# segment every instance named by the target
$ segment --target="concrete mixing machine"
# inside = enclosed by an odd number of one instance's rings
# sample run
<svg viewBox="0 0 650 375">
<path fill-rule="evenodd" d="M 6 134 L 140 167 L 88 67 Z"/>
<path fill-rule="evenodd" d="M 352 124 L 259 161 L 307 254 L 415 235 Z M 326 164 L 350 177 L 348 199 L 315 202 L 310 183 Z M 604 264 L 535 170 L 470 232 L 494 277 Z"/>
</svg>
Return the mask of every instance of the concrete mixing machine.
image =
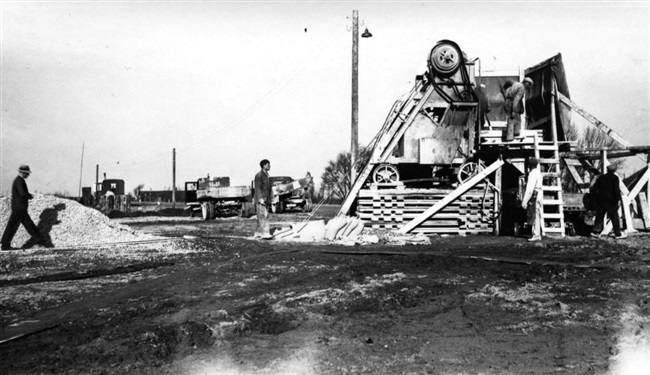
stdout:
<svg viewBox="0 0 650 375">
<path fill-rule="evenodd" d="M 476 165 L 472 163 L 476 136 L 477 111 L 479 106 L 479 99 L 475 92 L 474 71 L 474 62 L 468 60 L 456 43 L 448 40 L 442 40 L 435 45 L 429 55 L 427 73 L 416 76 L 416 84 L 408 95 L 395 103 L 383 127 L 370 145 L 374 150 L 366 174 L 360 173 L 360 179 L 369 179 L 370 183 L 382 184 L 401 183 L 407 186 L 423 187 L 438 183 L 452 183 L 466 179 L 475 173 Z"/>
</svg>

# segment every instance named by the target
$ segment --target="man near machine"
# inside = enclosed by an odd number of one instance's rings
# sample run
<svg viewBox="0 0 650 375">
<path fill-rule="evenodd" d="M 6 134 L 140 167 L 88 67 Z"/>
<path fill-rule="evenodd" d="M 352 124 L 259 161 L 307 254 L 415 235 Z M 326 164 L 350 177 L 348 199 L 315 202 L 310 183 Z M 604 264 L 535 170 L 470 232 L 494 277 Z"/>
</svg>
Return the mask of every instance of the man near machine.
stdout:
<svg viewBox="0 0 650 375">
<path fill-rule="evenodd" d="M 524 112 L 524 98 L 527 90 L 533 86 L 533 80 L 527 76 L 522 82 L 516 82 L 506 89 L 505 94 L 505 101 L 504 106 L 507 117 L 507 126 L 506 141 L 511 142 L 515 138 L 520 136 L 521 128 L 521 116 Z"/>
<path fill-rule="evenodd" d="M 260 237 L 263 239 L 268 239 L 272 238 L 270 231 L 268 216 L 268 206 L 272 200 L 272 189 L 269 178 L 270 160 L 265 159 L 260 162 L 261 170 L 255 175 L 254 182 L 254 196 L 256 207 L 258 225 L 255 233 L 255 237 Z"/>
<path fill-rule="evenodd" d="M 105 193 L 107 208 L 108 211 L 112 211 L 114 209 L 115 199 L 115 194 L 113 191 L 113 189 L 110 189 Z"/>
<path fill-rule="evenodd" d="M 622 197 L 620 187 L 620 180 L 616 173 L 616 166 L 612 164 L 607 166 L 607 174 L 599 176 L 592 188 L 592 193 L 598 203 L 598 207 L 596 220 L 591 237 L 599 237 L 604 227 L 605 214 L 609 217 L 611 221 L 615 236 L 618 239 L 620 239 L 628 237 L 621 232 L 621 228 L 618 210 L 620 204 L 622 204 Z"/>
<path fill-rule="evenodd" d="M 478 116 L 479 120 L 479 130 L 482 130 L 486 122 L 491 126 L 490 122 L 487 116 L 491 109 L 490 107 L 489 100 L 485 92 L 486 88 L 485 84 L 480 84 L 475 90 L 478 100 L 478 108 L 479 112 Z"/>
<path fill-rule="evenodd" d="M 32 237 L 32 241 L 38 245 L 45 242 L 36 226 L 29 215 L 28 210 L 29 200 L 34 197 L 30 194 L 25 180 L 29 177 L 31 171 L 28 165 L 21 165 L 19 169 L 19 174 L 15 179 L 12 185 L 11 214 L 8 221 L 1 240 L 1 250 L 16 250 L 16 248 L 11 247 L 11 243 L 21 223 Z"/>
<path fill-rule="evenodd" d="M 538 161 L 535 157 L 528 159 L 529 171 L 524 196 L 522 200 L 522 208 L 527 209 L 527 221 L 532 229 L 532 236 L 527 240 L 532 242 L 541 240 L 542 210 L 542 206 L 541 201 L 543 192 L 542 191 L 542 176 L 538 166 Z"/>
</svg>

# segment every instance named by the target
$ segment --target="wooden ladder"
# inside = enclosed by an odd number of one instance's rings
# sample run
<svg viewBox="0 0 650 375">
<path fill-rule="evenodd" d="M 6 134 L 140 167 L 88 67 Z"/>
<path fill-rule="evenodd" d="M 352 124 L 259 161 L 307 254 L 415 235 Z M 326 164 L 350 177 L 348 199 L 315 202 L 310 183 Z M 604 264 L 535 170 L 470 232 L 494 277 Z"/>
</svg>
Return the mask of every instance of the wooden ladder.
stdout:
<svg viewBox="0 0 650 375">
<path fill-rule="evenodd" d="M 423 93 L 422 90 L 422 81 L 418 81 L 402 105 L 389 115 L 383 127 L 377 137 L 377 141 L 374 147 L 369 161 L 360 172 L 338 212 L 337 216 L 347 215 L 359 192 L 370 175 L 375 166 L 386 161 L 389 157 L 406 131 L 410 126 L 429 98 L 434 91 L 433 85 L 429 85 Z"/>
<path fill-rule="evenodd" d="M 539 136 L 535 136 L 534 153 L 539 162 L 539 166 L 542 177 L 542 196 L 537 199 L 541 199 L 542 207 L 542 211 L 541 215 L 542 219 L 541 231 L 542 235 L 559 235 L 564 238 L 565 233 L 564 204 L 562 190 L 562 185 L 559 150 L 557 141 L 545 142 L 539 141 Z"/>
</svg>

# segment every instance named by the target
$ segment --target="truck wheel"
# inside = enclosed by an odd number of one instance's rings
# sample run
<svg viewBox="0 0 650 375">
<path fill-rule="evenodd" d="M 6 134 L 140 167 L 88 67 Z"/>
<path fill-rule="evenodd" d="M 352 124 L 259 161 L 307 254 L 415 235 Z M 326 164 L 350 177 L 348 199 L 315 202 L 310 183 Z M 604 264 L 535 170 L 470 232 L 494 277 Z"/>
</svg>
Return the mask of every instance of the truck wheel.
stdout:
<svg viewBox="0 0 650 375">
<path fill-rule="evenodd" d="M 247 218 L 250 216 L 250 212 L 252 209 L 251 204 L 247 202 L 243 202 L 241 205 L 241 207 L 239 215 L 242 218 Z"/>
<path fill-rule="evenodd" d="M 277 214 L 282 213 L 282 202 L 279 202 L 271 205 L 271 209 L 272 213 Z"/>
<path fill-rule="evenodd" d="M 207 221 L 208 220 L 210 219 L 210 206 L 209 202 L 203 202 L 201 205 L 201 207 L 202 219 Z"/>
</svg>

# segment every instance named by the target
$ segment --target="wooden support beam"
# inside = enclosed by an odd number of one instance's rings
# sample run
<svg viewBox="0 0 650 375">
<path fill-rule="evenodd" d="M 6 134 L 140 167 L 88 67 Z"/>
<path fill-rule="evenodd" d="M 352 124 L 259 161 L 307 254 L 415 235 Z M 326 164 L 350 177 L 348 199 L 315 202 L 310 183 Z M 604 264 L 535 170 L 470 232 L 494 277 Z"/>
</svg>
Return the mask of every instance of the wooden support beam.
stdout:
<svg viewBox="0 0 650 375">
<path fill-rule="evenodd" d="M 385 162 L 393 151 L 399 141 L 413 122 L 428 100 L 431 95 L 434 91 L 433 85 L 429 85 L 426 91 L 422 97 L 408 114 L 408 118 L 398 127 L 397 131 L 393 134 L 387 147 L 382 150 L 380 148 L 381 153 L 380 162 Z"/>
<path fill-rule="evenodd" d="M 589 184 L 585 183 L 584 181 L 576 169 L 576 166 L 567 164 L 565 159 L 561 159 L 564 161 L 568 171 L 579 188 L 581 193 L 587 193 L 589 190 Z"/>
<path fill-rule="evenodd" d="M 622 145 L 625 146 L 632 146 L 632 143 L 626 140 L 612 129 L 596 118 L 590 114 L 568 98 L 562 94 L 558 92 L 557 94 L 561 102 L 565 104 L 595 126 L 600 130 Z"/>
<path fill-rule="evenodd" d="M 502 204 L 502 180 L 503 172 L 502 168 L 497 168 L 495 175 L 495 188 L 493 192 L 494 194 L 494 200 L 495 208 L 494 213 L 495 217 L 494 224 L 495 222 L 494 228 L 493 235 L 499 235 L 501 230 L 501 222 L 502 214 L 501 216 Z"/>
<path fill-rule="evenodd" d="M 650 181 L 646 186 L 646 199 L 647 199 L 645 207 L 647 211 L 650 211 L 650 204 L 649 206 L 650 200 Z M 650 154 L 648 154 L 646 158 L 647 164 L 647 168 L 650 169 Z M 650 224 L 648 224 L 647 223 L 646 228 L 650 227 Z"/>
<path fill-rule="evenodd" d="M 378 139 L 371 159 L 353 183 L 351 189 L 346 197 L 339 210 L 337 216 L 347 215 L 360 190 L 371 173 L 376 164 L 386 161 L 397 144 L 399 140 L 410 126 L 434 91 L 433 85 L 429 85 L 420 99 L 415 104 L 415 98 L 419 93 L 422 85 L 419 81 L 411 92 L 411 95 L 400 108 L 400 114 L 406 113 L 407 117 L 404 119 L 398 119 L 398 115 Z"/>
<path fill-rule="evenodd" d="M 550 116 L 546 116 L 528 125 L 527 124 L 527 129 L 533 129 L 538 126 L 546 123 L 550 121 L 551 120 Z"/>
<path fill-rule="evenodd" d="M 485 169 L 464 183 L 459 186 L 451 193 L 418 216 L 399 229 L 399 233 L 408 233 L 420 224 L 452 202 L 492 173 L 499 169 L 504 164 L 503 160 L 498 159 Z"/>
<path fill-rule="evenodd" d="M 558 97 L 558 94 L 561 95 L 557 90 L 557 85 L 554 77 L 552 80 L 552 89 L 551 93 L 553 97 L 550 104 L 551 116 L 550 114 L 551 120 L 551 126 L 552 140 L 557 147 L 558 140 L 557 130 L 556 109 L 556 101 Z"/>
<path fill-rule="evenodd" d="M 650 179 L 650 167 L 646 167 L 646 171 L 645 172 L 642 176 L 637 182 L 636 184 L 627 196 L 630 201 L 636 198 L 636 197 L 642 189 L 648 182 Z"/>
<path fill-rule="evenodd" d="M 633 221 L 630 210 L 630 205 L 633 200 L 638 194 L 642 187 L 647 183 L 650 176 L 650 168 L 648 168 L 644 174 L 639 180 L 635 186 L 630 192 L 621 179 L 620 180 L 620 187 L 622 198 L 621 206 L 622 216 L 627 225 L 627 233 L 636 232 L 633 226 Z M 613 228 L 611 221 L 608 219 L 601 234 L 605 235 L 609 233 Z"/>
<path fill-rule="evenodd" d="M 575 159 L 567 158 L 568 157 L 563 157 L 562 159 L 564 162 L 566 166 L 583 166 L 581 162 L 579 160 Z"/>
<path fill-rule="evenodd" d="M 647 200 L 645 192 L 640 192 L 637 198 L 637 206 L 639 209 L 639 213 L 643 220 L 644 226 L 646 228 L 650 228 L 650 207 L 648 204 L 648 200 Z"/>
</svg>

